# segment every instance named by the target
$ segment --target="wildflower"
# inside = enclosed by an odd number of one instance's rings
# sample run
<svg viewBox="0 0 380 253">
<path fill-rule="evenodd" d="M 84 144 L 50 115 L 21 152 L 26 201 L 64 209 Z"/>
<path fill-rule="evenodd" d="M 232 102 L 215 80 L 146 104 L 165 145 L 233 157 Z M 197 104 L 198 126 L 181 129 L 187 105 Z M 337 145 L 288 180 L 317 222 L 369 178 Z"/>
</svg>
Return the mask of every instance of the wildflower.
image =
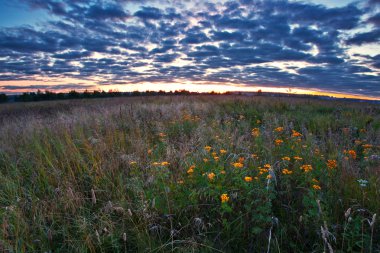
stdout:
<svg viewBox="0 0 380 253">
<path fill-rule="evenodd" d="M 207 152 L 211 152 L 210 151 L 212 147 L 210 146 L 205 146 L 204 148 Z"/>
<path fill-rule="evenodd" d="M 302 134 L 294 130 L 292 130 L 292 137 L 301 137 L 302 135 Z"/>
<path fill-rule="evenodd" d="M 239 162 L 235 162 L 237 163 L 232 163 L 232 165 L 236 168 L 243 168 L 244 166 L 244 164 Z"/>
<path fill-rule="evenodd" d="M 215 177 L 215 173 L 211 172 L 210 174 L 209 172 L 207 176 L 210 181 L 213 181 Z"/>
<path fill-rule="evenodd" d="M 303 165 L 299 168 L 302 170 L 306 173 L 311 171 L 312 170 L 312 166 L 310 165 Z"/>
<path fill-rule="evenodd" d="M 368 149 L 373 147 L 373 145 L 369 144 L 365 144 L 361 146 L 365 149 Z"/>
<path fill-rule="evenodd" d="M 195 167 L 195 166 L 196 165 L 192 165 L 192 167 L 191 165 L 187 172 L 190 176 L 194 171 Z"/>
<path fill-rule="evenodd" d="M 165 161 L 161 163 L 161 166 L 166 166 L 170 165 L 170 163 L 166 161 Z"/>
<path fill-rule="evenodd" d="M 282 173 L 285 175 L 289 175 L 293 173 L 293 171 L 291 171 L 286 168 L 282 170 Z"/>
<path fill-rule="evenodd" d="M 219 157 L 217 156 L 215 156 L 213 157 L 215 161 L 219 161 Z"/>
<path fill-rule="evenodd" d="M 160 138 L 166 137 L 166 134 L 161 132 L 160 134 L 159 132 L 159 137 L 162 137 Z"/>
<path fill-rule="evenodd" d="M 320 182 L 316 179 L 314 178 L 313 177 L 312 182 L 313 182 L 317 184 Z"/>
<path fill-rule="evenodd" d="M 290 161 L 290 157 L 285 156 L 285 157 L 282 158 L 282 160 L 286 161 Z"/>
<path fill-rule="evenodd" d="M 203 160 L 205 163 L 209 161 L 209 159 L 205 158 Z"/>
<path fill-rule="evenodd" d="M 264 168 L 269 169 L 271 168 L 271 165 L 270 164 L 266 164 L 265 163 Z"/>
<path fill-rule="evenodd" d="M 243 179 L 247 182 L 251 182 L 252 181 L 252 177 L 248 176 L 247 176 Z"/>
<path fill-rule="evenodd" d="M 329 169 L 333 169 L 337 167 L 337 161 L 335 160 L 328 160 L 327 162 L 327 166 Z"/>
<path fill-rule="evenodd" d="M 300 161 L 298 160 L 303 160 L 303 158 L 298 156 L 295 156 L 293 157 L 294 159 Z"/>
<path fill-rule="evenodd" d="M 284 128 L 282 127 L 278 127 L 274 129 L 274 131 L 279 132 L 283 132 Z"/>
<path fill-rule="evenodd" d="M 258 137 L 260 134 L 260 130 L 257 128 L 253 128 L 251 133 L 253 137 Z"/>
<path fill-rule="evenodd" d="M 239 157 L 238 161 L 239 163 L 243 163 L 245 159 L 244 157 Z"/>
<path fill-rule="evenodd" d="M 256 180 L 260 179 L 256 176 L 256 177 L 253 178 Z"/>
<path fill-rule="evenodd" d="M 349 150 L 348 153 L 351 157 L 351 158 L 355 160 L 357 156 L 356 153 L 357 152 L 353 150 Z"/>
<path fill-rule="evenodd" d="M 321 190 L 321 187 L 318 185 L 314 184 L 312 187 L 316 190 Z"/>
<path fill-rule="evenodd" d="M 220 152 L 220 154 L 224 154 L 228 152 L 227 151 L 223 149 L 221 149 Z"/>
<path fill-rule="evenodd" d="M 229 201 L 229 197 L 228 194 L 225 193 L 221 195 L 220 198 L 222 203 L 228 202 Z"/>
<path fill-rule="evenodd" d="M 128 164 L 132 165 L 136 165 L 138 163 L 136 161 L 132 161 Z"/>
<path fill-rule="evenodd" d="M 273 177 L 271 175 L 266 175 L 268 176 L 265 178 L 270 179 Z"/>
<path fill-rule="evenodd" d="M 212 156 L 215 156 L 213 157 L 217 156 L 217 152 L 212 152 Z"/>
<path fill-rule="evenodd" d="M 157 162 L 153 162 L 152 165 L 154 166 L 158 166 L 162 163 Z"/>
<path fill-rule="evenodd" d="M 278 139 L 275 140 L 275 145 L 279 146 L 280 145 L 284 142 L 282 141 L 284 140 Z"/>
<path fill-rule="evenodd" d="M 148 155 L 151 155 L 152 153 L 152 149 L 150 149 L 147 151 Z"/>
<path fill-rule="evenodd" d="M 223 170 L 219 172 L 224 175 L 225 174 L 227 173 Z"/>
<path fill-rule="evenodd" d="M 258 159 L 258 155 L 256 154 L 251 154 L 251 157 L 255 159 Z"/>
</svg>

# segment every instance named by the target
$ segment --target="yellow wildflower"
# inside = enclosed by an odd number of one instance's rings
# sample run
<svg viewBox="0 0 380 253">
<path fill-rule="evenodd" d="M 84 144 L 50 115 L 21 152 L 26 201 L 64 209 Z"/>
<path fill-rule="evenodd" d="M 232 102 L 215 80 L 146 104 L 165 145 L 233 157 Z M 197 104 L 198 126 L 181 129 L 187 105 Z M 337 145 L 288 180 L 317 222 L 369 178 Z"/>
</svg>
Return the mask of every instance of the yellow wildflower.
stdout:
<svg viewBox="0 0 380 253">
<path fill-rule="evenodd" d="M 271 175 L 266 175 L 268 176 L 265 178 L 270 179 L 273 177 Z"/>
<path fill-rule="evenodd" d="M 306 173 L 311 171 L 312 170 L 312 166 L 310 165 L 303 165 L 300 167 L 305 173 L 306 171 Z"/>
<path fill-rule="evenodd" d="M 282 160 L 286 161 L 290 161 L 290 157 L 285 156 L 285 157 L 282 158 Z"/>
<path fill-rule="evenodd" d="M 293 173 L 293 171 L 291 171 L 286 168 L 282 170 L 282 173 L 285 175 L 289 175 Z"/>
<path fill-rule="evenodd" d="M 210 152 L 210 151 L 212 147 L 210 146 L 205 146 L 204 149 L 209 152 Z"/>
<path fill-rule="evenodd" d="M 247 176 L 243 179 L 247 182 L 251 182 L 252 181 L 252 177 L 248 176 Z"/>
<path fill-rule="evenodd" d="M 226 154 L 228 152 L 226 150 L 222 149 L 220 150 L 220 154 Z"/>
<path fill-rule="evenodd" d="M 321 187 L 318 185 L 314 184 L 312 187 L 316 190 L 321 190 Z"/>
<path fill-rule="evenodd" d="M 203 160 L 205 163 L 209 161 L 209 159 L 205 158 Z"/>
<path fill-rule="evenodd" d="M 166 161 L 165 161 L 161 163 L 162 166 L 166 166 L 170 165 L 170 163 Z"/>
<path fill-rule="evenodd" d="M 300 161 L 298 160 L 303 160 L 303 158 L 298 156 L 295 156 L 293 157 L 294 159 Z"/>
<path fill-rule="evenodd" d="M 220 198 L 222 203 L 228 202 L 229 201 L 229 197 L 228 194 L 225 193 L 221 195 Z"/>
<path fill-rule="evenodd" d="M 212 181 L 213 181 L 215 177 L 215 173 L 211 172 L 212 173 L 208 173 L 208 175 L 207 175 L 209 180 Z"/>
<path fill-rule="evenodd" d="M 244 164 L 239 162 L 235 162 L 237 163 L 232 163 L 232 165 L 236 168 L 243 168 L 244 166 Z"/>
</svg>

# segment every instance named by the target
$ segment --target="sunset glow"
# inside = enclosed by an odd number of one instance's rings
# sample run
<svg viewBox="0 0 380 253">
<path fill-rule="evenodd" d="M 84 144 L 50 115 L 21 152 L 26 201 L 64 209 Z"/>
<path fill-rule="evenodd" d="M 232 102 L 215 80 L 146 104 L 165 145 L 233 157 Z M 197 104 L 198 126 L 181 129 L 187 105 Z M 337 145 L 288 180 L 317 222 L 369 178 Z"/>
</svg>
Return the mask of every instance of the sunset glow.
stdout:
<svg viewBox="0 0 380 253">
<path fill-rule="evenodd" d="M 294 0 L 249 0 L 182 2 L 170 0 L 164 2 L 155 0 L 141 1 L 121 1 L 109 0 L 83 1 L 28 0 L 0 1 L 0 93 L 15 94 L 37 90 L 59 92 L 75 90 L 163 91 L 186 90 L 199 92 L 256 91 L 302 94 L 323 95 L 337 97 L 373 99 L 380 99 L 380 38 L 379 17 L 380 6 L 377 1 L 323 0 L 298 1 Z"/>
</svg>

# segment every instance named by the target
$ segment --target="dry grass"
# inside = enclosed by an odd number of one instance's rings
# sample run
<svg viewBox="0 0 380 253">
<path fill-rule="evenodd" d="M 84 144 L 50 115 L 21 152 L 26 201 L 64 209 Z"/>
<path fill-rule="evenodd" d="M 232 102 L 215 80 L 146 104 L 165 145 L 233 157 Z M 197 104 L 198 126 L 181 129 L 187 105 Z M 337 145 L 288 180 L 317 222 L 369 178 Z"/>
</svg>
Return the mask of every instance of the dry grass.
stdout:
<svg viewBox="0 0 380 253">
<path fill-rule="evenodd" d="M 12 252 L 187 252 L 191 251 L 204 252 L 291 252 L 331 251 L 338 252 L 376 252 L 380 250 L 379 226 L 373 217 L 380 209 L 380 158 L 380 107 L 375 105 L 299 99 L 222 96 L 151 97 L 84 100 L 0 105 L 0 215 L 2 224 L 0 234 L 0 250 Z"/>
</svg>

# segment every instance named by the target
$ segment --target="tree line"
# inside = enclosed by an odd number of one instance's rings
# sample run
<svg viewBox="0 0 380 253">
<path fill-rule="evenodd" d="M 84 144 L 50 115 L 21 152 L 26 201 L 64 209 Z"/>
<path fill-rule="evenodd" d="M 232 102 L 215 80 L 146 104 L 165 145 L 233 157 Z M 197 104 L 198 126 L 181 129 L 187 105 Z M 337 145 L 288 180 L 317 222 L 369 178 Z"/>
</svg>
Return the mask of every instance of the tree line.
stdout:
<svg viewBox="0 0 380 253">
<path fill-rule="evenodd" d="M 80 92 L 73 90 L 67 93 L 57 92 L 59 93 L 48 91 L 49 90 L 43 91 L 39 90 L 36 92 L 25 92 L 21 94 L 17 95 L 12 95 L 0 94 L 0 103 L 11 102 L 9 101 L 22 102 L 44 101 L 53 100 L 78 99 L 91 98 L 99 98 L 116 97 L 139 96 L 146 96 L 169 95 L 193 95 L 204 94 L 206 93 L 192 92 L 185 90 L 181 90 L 171 91 L 167 92 L 162 90 L 158 91 L 140 91 L 126 92 L 122 92 L 115 90 L 111 90 L 107 92 L 103 91 L 90 91 L 86 90 L 82 92 Z M 207 93 L 205 94 L 214 95 L 219 94 L 214 92 Z"/>
</svg>

